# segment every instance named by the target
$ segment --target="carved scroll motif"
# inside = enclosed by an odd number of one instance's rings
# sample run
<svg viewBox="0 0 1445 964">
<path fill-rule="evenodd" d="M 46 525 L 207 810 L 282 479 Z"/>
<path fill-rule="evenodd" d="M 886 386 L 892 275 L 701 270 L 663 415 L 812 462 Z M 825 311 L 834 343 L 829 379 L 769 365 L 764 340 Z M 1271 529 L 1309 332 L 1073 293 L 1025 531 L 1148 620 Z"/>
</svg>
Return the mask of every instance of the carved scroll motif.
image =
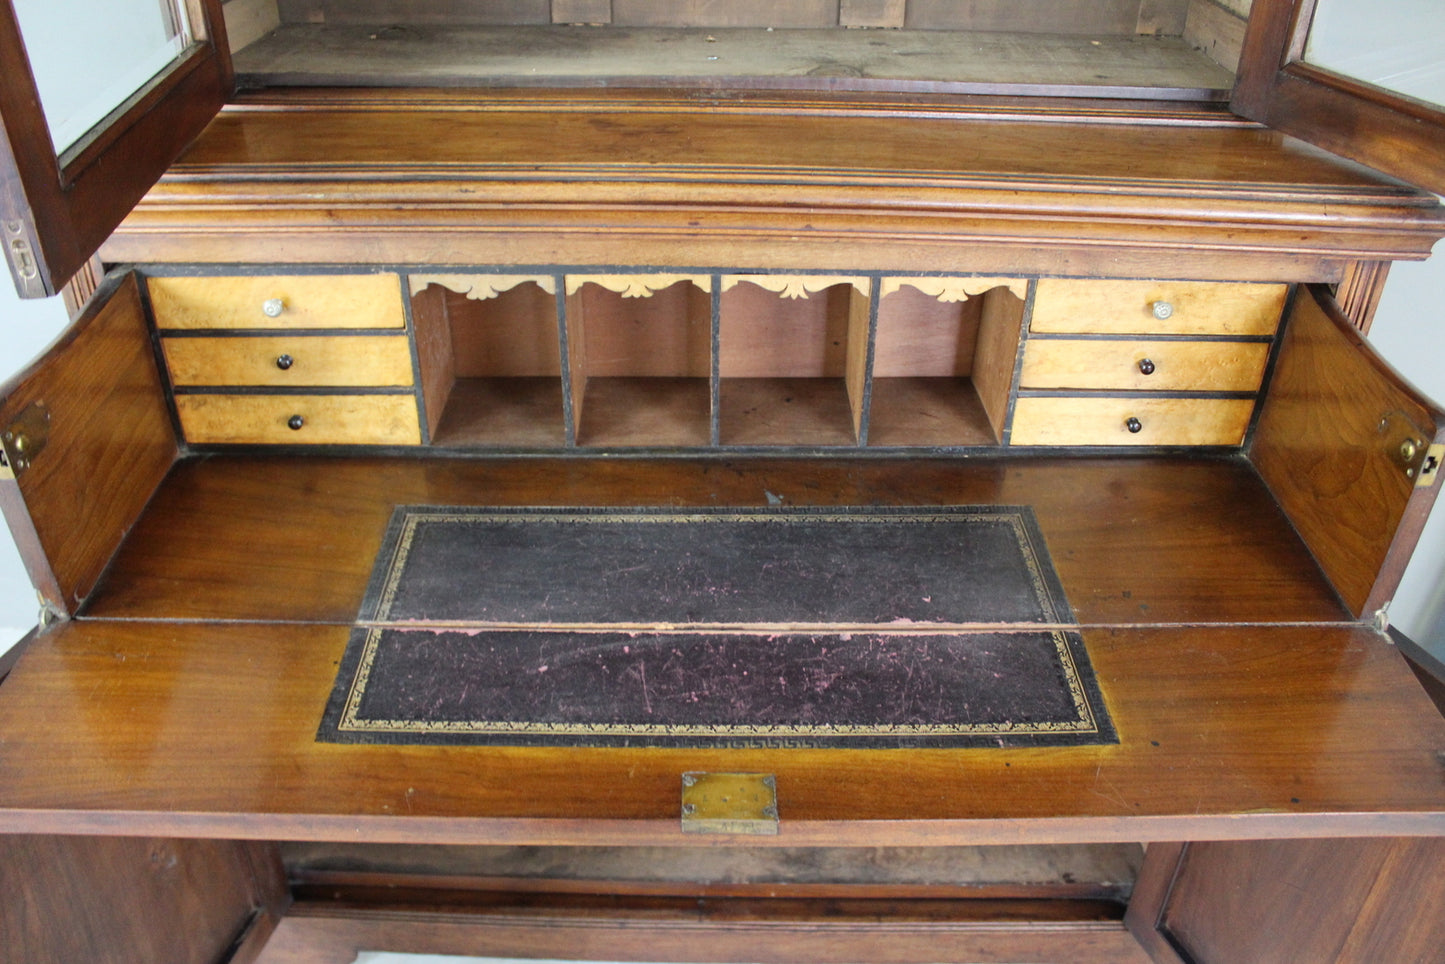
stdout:
<svg viewBox="0 0 1445 964">
<path fill-rule="evenodd" d="M 803 299 L 809 295 L 837 285 L 851 285 L 862 295 L 866 297 L 869 291 L 869 279 L 864 277 L 796 275 L 729 275 L 722 278 L 722 290 L 727 291 L 741 282 L 747 282 L 780 294 L 785 299 Z"/>
<path fill-rule="evenodd" d="M 905 286 L 912 287 L 943 302 L 961 302 L 997 287 L 1005 287 L 1021 300 L 1026 299 L 1027 279 L 968 277 L 888 277 L 881 280 L 880 298 L 898 291 Z"/>
<path fill-rule="evenodd" d="M 486 300 L 527 282 L 533 282 L 549 294 L 556 295 L 555 279 L 549 276 L 514 275 L 449 274 L 445 275 L 410 275 L 410 295 L 415 296 L 431 284 L 439 285 L 473 300 Z"/>
<path fill-rule="evenodd" d="M 592 283 L 617 293 L 626 298 L 643 298 L 648 297 L 679 282 L 689 282 L 705 292 L 711 292 L 711 275 L 657 274 L 619 274 L 615 275 L 566 275 L 566 293 L 573 296 L 585 284 Z"/>
</svg>

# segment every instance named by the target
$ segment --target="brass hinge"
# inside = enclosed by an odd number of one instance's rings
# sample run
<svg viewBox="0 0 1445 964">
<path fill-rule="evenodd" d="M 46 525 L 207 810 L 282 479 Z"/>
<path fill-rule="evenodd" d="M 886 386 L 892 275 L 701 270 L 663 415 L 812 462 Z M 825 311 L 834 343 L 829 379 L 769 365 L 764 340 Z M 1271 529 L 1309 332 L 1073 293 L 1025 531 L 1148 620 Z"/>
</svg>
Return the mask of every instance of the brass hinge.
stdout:
<svg viewBox="0 0 1445 964">
<path fill-rule="evenodd" d="M 29 468 L 48 442 L 50 414 L 42 401 L 35 401 L 28 406 L 0 432 L 0 478 L 17 479 Z"/>
<path fill-rule="evenodd" d="M 723 834 L 777 835 L 779 824 L 775 778 L 772 774 L 687 772 L 682 775 L 682 829 L 684 833 Z"/>
</svg>

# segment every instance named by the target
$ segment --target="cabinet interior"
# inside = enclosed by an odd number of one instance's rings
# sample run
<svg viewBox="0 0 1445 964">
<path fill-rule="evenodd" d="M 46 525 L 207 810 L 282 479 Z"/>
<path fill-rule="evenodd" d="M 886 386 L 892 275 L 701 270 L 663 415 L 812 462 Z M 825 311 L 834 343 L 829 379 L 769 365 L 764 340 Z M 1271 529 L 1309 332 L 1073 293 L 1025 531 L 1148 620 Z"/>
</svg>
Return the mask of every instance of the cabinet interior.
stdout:
<svg viewBox="0 0 1445 964">
<path fill-rule="evenodd" d="M 984 93 L 1001 92 L 1206 100 L 1227 100 L 1249 4 L 1215 4 L 1207 0 L 1094 0 L 1072 3 L 973 4 L 928 0 L 794 0 L 766 3 L 654 2 L 650 0 L 526 0 L 483 4 L 449 1 L 336 3 L 329 0 L 231 0 L 225 7 L 238 84 L 242 89 L 275 86 L 623 86 Z"/>
</svg>

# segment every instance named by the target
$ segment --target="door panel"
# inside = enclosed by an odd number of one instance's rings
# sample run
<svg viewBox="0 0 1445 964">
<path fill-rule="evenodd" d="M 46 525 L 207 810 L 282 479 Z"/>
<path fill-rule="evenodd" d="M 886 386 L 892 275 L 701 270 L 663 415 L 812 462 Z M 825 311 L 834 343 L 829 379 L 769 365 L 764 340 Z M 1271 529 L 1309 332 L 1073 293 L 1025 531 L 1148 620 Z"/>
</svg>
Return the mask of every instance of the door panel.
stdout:
<svg viewBox="0 0 1445 964">
<path fill-rule="evenodd" d="M 1254 0 L 1231 106 L 1240 114 L 1434 192 L 1445 193 L 1445 169 L 1438 160 L 1445 155 L 1445 109 L 1304 62 L 1304 51 L 1315 0 Z M 1370 7 L 1372 13 L 1388 8 Z"/>
<path fill-rule="evenodd" d="M 1445 414 L 1402 380 L 1351 326 L 1323 287 L 1301 289 L 1286 317 L 1281 347 L 1251 446 L 1251 460 L 1351 611 L 1360 616 L 1376 612 L 1391 598 L 1439 489 L 1440 461 L 1445 449 Z"/>
<path fill-rule="evenodd" d="M 0 230 L 12 276 L 23 297 L 41 297 L 55 293 L 83 265 L 126 214 L 219 109 L 231 91 L 230 63 L 219 0 L 187 0 L 194 40 L 171 65 L 149 81 L 62 154 L 51 133 L 14 6 L 0 2 L 0 62 L 8 65 L 0 77 Z"/>
</svg>

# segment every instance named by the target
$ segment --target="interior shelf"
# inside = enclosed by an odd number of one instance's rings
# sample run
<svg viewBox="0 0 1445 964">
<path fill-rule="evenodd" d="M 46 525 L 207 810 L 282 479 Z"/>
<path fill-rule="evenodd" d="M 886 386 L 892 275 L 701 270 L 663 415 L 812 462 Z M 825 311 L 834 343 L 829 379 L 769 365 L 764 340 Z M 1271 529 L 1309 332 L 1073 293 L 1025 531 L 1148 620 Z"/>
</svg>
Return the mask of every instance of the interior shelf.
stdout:
<svg viewBox="0 0 1445 964">
<path fill-rule="evenodd" d="M 977 93 L 1009 88 L 1022 93 L 1151 96 L 1201 100 L 1226 100 L 1234 76 L 1180 36 L 1107 35 L 1097 32 L 1041 34 L 990 30 L 859 30 L 710 26 L 588 26 L 527 24 L 501 26 L 468 23 L 461 17 L 450 23 L 407 22 L 403 10 L 401 23 L 374 14 L 374 23 L 333 17 L 326 23 L 286 22 L 234 55 L 239 86 L 590 86 L 594 85 L 683 86 Z"/>
</svg>

